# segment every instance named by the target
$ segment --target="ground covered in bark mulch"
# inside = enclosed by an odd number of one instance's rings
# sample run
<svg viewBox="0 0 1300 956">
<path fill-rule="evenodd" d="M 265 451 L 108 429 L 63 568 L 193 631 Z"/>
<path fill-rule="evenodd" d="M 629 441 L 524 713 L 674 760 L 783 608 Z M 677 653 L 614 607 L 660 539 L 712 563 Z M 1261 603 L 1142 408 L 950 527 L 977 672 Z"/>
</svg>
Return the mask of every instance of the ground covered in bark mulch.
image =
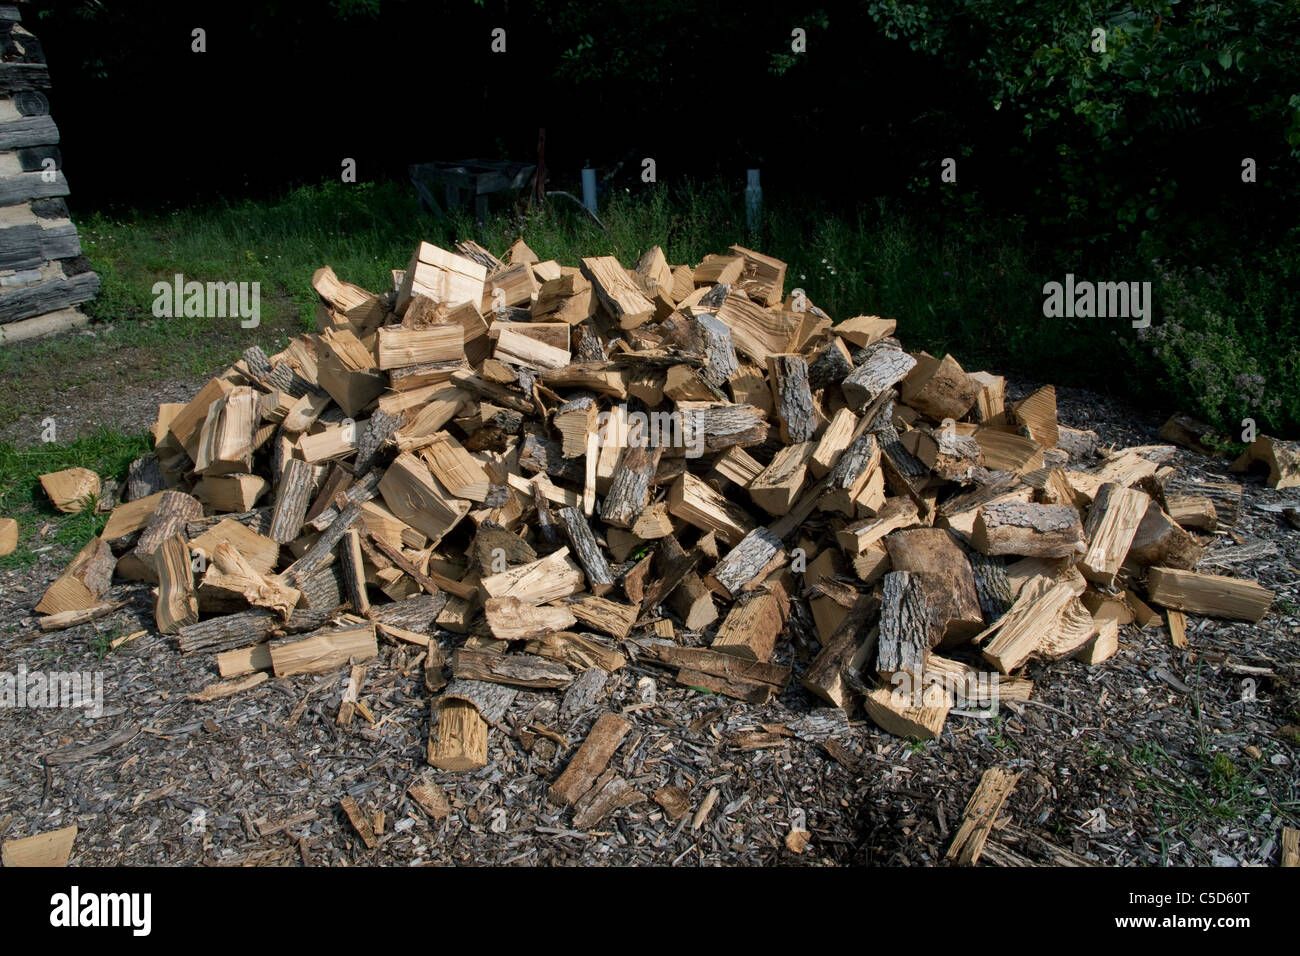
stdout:
<svg viewBox="0 0 1300 956">
<path fill-rule="evenodd" d="M 180 655 L 173 639 L 156 635 L 147 586 L 118 586 L 112 596 L 132 602 L 112 617 L 68 631 L 40 635 L 31 608 L 71 555 L 55 547 L 27 569 L 0 572 L 0 672 L 102 672 L 104 711 L 96 718 L 79 709 L 0 709 L 0 839 L 78 825 L 71 863 L 212 865 L 383 864 L 931 865 L 941 862 L 982 772 L 996 765 L 1022 774 L 979 865 L 1277 865 L 1281 827 L 1300 825 L 1300 667 L 1300 534 L 1262 506 L 1300 496 L 1268 489 L 1251 475 L 1238 528 L 1219 537 L 1201 569 L 1255 578 L 1278 596 L 1259 626 L 1189 617 L 1189 649 L 1175 649 L 1165 628 L 1124 627 L 1118 656 L 1093 669 L 1073 660 L 1027 667 L 1036 691 L 1029 702 L 1004 701 L 995 718 L 952 716 L 939 740 L 915 745 L 822 706 L 796 684 L 763 708 L 674 685 L 668 672 L 635 662 L 611 676 L 595 706 L 568 708 L 563 693 L 522 691 L 490 737 L 490 764 L 480 771 L 446 774 L 424 763 L 430 718 L 417 647 L 383 644 L 361 694 L 375 720 L 334 726 L 347 672 L 273 680 L 227 700 L 195 704 L 187 696 L 218 678 L 210 657 Z M 642 795 L 672 783 L 685 791 L 690 809 L 675 822 L 650 798 L 610 814 L 591 831 L 574 830 L 571 811 L 550 806 L 545 793 L 603 708 L 624 711 L 633 725 L 612 764 Z M 1059 389 L 1060 420 L 1119 446 L 1157 442 L 1158 418 L 1086 393 Z M 778 660 L 802 671 L 818 649 L 810 620 L 795 618 Z M 367 850 L 338 806 L 345 794 L 385 820 L 377 847 Z M 435 820 L 407 796 L 411 784 L 432 780 L 449 796 L 449 814 Z M 1226 464 L 1180 450 L 1175 464 L 1190 476 L 1226 477 Z M 802 855 L 786 849 L 785 835 L 803 819 L 812 836 Z M 142 629 L 147 633 L 109 652 L 110 640 Z M 442 632 L 440 642 L 449 652 L 457 636 Z"/>
</svg>

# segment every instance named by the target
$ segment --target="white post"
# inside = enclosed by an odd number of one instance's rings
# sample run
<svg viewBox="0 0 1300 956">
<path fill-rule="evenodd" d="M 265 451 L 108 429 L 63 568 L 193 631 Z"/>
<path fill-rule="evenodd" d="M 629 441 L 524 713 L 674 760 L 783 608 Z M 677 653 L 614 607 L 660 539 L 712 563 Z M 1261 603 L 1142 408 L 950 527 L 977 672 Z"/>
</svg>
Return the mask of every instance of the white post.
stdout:
<svg viewBox="0 0 1300 956">
<path fill-rule="evenodd" d="M 581 170 L 582 182 L 583 202 L 587 209 L 594 215 L 598 213 L 596 196 L 597 190 L 596 171 L 588 165 Z"/>
</svg>

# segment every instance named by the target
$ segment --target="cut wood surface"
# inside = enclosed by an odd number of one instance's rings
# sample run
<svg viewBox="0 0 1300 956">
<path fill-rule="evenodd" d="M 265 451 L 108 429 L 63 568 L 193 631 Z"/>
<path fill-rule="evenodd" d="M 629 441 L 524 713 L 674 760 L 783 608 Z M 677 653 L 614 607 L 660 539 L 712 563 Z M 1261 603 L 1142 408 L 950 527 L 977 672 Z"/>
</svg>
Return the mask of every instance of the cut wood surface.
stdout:
<svg viewBox="0 0 1300 956">
<path fill-rule="evenodd" d="M 66 867 L 78 832 L 76 824 L 26 837 L 6 840 L 0 848 L 0 854 L 4 867 Z"/>
<path fill-rule="evenodd" d="M 56 509 L 66 513 L 76 513 L 89 506 L 93 511 L 97 504 L 101 489 L 101 482 L 98 474 L 86 468 L 72 468 L 57 472 L 44 474 L 39 477 L 40 484 Z"/>
<path fill-rule="evenodd" d="M 462 771 L 479 769 L 487 765 L 488 725 L 474 704 L 461 700 L 448 700 L 437 707 L 438 718 L 430 737 L 427 760 L 432 766 L 445 771 Z"/>
</svg>

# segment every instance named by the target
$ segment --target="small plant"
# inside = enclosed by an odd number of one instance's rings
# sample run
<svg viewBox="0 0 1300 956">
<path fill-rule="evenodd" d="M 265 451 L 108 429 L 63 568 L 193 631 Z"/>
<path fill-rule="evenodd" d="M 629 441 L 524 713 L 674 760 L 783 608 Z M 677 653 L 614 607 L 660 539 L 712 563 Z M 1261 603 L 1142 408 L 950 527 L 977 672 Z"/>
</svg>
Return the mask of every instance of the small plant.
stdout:
<svg viewBox="0 0 1300 956">
<path fill-rule="evenodd" d="M 999 749 L 1015 752 L 1019 750 L 1019 745 L 1005 733 L 1003 716 L 998 716 L 994 721 L 989 733 L 989 739 L 993 746 Z"/>
<path fill-rule="evenodd" d="M 94 638 L 90 641 L 90 648 L 98 661 L 102 661 L 111 651 L 113 642 L 120 636 L 120 627 L 115 627 L 109 631 L 96 631 Z"/>
</svg>

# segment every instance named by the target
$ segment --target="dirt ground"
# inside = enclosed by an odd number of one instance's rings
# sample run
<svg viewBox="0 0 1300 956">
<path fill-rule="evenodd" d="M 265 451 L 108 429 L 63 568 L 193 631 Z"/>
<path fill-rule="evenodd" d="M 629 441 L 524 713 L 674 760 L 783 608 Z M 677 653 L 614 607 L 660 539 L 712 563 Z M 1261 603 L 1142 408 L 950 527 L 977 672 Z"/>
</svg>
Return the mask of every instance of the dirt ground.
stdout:
<svg viewBox="0 0 1300 956">
<path fill-rule="evenodd" d="M 668 672 L 636 661 L 610 676 L 597 706 L 569 709 L 558 692 L 521 692 L 490 736 L 490 764 L 480 771 L 446 774 L 424 763 L 431 714 L 416 646 L 384 644 L 361 692 L 375 723 L 358 717 L 347 730 L 334 724 L 347 673 L 271 680 L 227 700 L 196 704 L 187 695 L 218 679 L 210 656 L 185 656 L 154 628 L 147 586 L 117 586 L 112 595 L 131 603 L 111 617 L 67 631 L 40 635 L 31 608 L 71 555 L 55 546 L 27 569 L 0 572 L 0 671 L 102 673 L 103 713 L 93 717 L 84 709 L 0 708 L 0 838 L 7 840 L 76 823 L 73 865 L 158 864 L 211 865 L 384 864 L 933 865 L 941 862 L 982 772 L 995 765 L 1021 774 L 980 865 L 1277 865 L 1281 827 L 1300 825 L 1300 673 L 1295 660 L 1300 626 L 1300 534 L 1263 506 L 1298 497 L 1269 490 L 1251 475 L 1239 527 L 1218 537 L 1201 569 L 1254 578 L 1278 595 L 1259 626 L 1189 617 L 1189 649 L 1175 649 L 1165 628 L 1123 628 L 1119 654 L 1096 668 L 1072 660 L 1027 666 L 1036 689 L 1030 702 L 1004 701 L 993 719 L 952 715 L 940 739 L 919 745 L 889 736 L 864 719 L 825 709 L 794 682 L 780 698 L 762 708 L 674 685 Z M 574 830 L 571 811 L 548 804 L 546 792 L 601 709 L 625 710 L 633 726 L 612 764 L 645 799 L 609 814 L 591 831 Z M 1060 390 L 1061 422 L 1097 431 L 1104 445 L 1155 444 L 1159 417 L 1088 393 Z M 187 398 L 196 388 L 168 382 L 139 404 L 130 400 L 99 409 L 100 419 L 123 429 L 149 425 L 158 401 Z M 818 648 L 807 614 L 796 616 L 776 660 L 802 671 Z M 366 849 L 339 807 L 345 794 L 385 820 L 375 849 Z M 407 789 L 418 780 L 434 780 L 450 798 L 450 814 L 435 820 L 407 797 Z M 685 790 L 690 810 L 674 821 L 649 796 L 668 783 Z M 1203 477 L 1227 476 L 1224 464 L 1180 450 L 1178 468 Z M 801 816 L 812 836 L 802 855 L 786 849 L 785 836 Z M 147 632 L 111 651 L 106 644 L 138 630 Z M 644 707 L 645 677 L 654 683 L 654 704 Z M 457 635 L 439 632 L 440 645 L 450 652 Z"/>
</svg>

